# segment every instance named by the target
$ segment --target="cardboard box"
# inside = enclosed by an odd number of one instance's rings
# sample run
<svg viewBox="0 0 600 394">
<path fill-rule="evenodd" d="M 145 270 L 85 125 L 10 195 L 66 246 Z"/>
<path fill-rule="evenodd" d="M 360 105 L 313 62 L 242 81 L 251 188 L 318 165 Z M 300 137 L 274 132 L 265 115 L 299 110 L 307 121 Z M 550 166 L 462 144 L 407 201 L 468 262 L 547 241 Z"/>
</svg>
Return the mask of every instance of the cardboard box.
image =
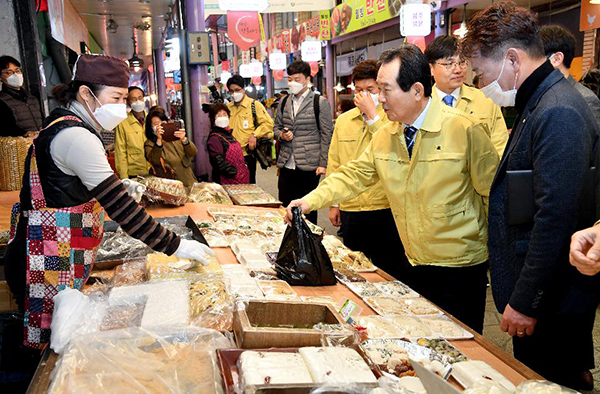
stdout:
<svg viewBox="0 0 600 394">
<path fill-rule="evenodd" d="M 236 311 L 234 315 L 234 331 L 239 347 L 245 349 L 261 349 L 273 347 L 288 347 L 321 346 L 322 331 L 310 328 L 293 328 L 297 327 L 311 327 L 318 323 L 335 324 L 345 324 L 331 304 L 305 303 L 294 301 L 269 301 L 255 300 L 247 302 L 246 309 Z M 291 328 L 282 328 L 276 326 L 288 326 Z"/>
</svg>

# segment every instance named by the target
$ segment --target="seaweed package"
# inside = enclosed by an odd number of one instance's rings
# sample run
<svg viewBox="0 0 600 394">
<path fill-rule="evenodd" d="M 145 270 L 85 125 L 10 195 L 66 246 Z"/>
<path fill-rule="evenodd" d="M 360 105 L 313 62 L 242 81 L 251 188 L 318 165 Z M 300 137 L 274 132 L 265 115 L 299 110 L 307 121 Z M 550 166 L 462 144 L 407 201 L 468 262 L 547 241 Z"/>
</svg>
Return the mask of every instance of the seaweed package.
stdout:
<svg viewBox="0 0 600 394">
<path fill-rule="evenodd" d="M 299 207 L 292 208 L 293 216 L 293 221 L 292 226 L 286 229 L 278 254 L 275 267 L 278 277 L 292 285 L 316 286 L 327 285 L 335 285 L 337 282 L 331 261 L 319 237 L 313 234 L 303 218 Z"/>
</svg>

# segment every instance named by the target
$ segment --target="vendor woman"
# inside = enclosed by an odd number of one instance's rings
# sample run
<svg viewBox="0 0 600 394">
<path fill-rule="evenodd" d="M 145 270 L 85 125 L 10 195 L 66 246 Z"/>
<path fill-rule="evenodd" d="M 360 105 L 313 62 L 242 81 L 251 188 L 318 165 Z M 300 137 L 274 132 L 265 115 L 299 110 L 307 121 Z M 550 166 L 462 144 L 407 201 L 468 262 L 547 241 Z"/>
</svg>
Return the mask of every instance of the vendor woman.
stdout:
<svg viewBox="0 0 600 394">
<path fill-rule="evenodd" d="M 81 55 L 75 64 L 73 79 L 69 85 L 60 84 L 53 89 L 54 98 L 62 105 L 47 118 L 26 159 L 20 201 L 13 209 L 12 225 L 11 234 L 12 238 L 5 260 L 5 270 L 8 284 L 24 314 L 24 345 L 33 348 L 39 348 L 49 341 L 54 297 L 59 291 L 68 287 L 79 289 L 85 284 L 95 261 L 97 249 L 102 240 L 104 211 L 130 235 L 144 242 L 154 250 L 183 258 L 191 258 L 207 264 L 207 255 L 214 255 L 208 247 L 195 241 L 182 240 L 159 224 L 129 196 L 125 187 L 113 172 L 107 160 L 100 135 L 100 131 L 113 129 L 126 118 L 126 103 L 129 81 L 129 66 L 121 60 L 106 56 Z"/>
</svg>

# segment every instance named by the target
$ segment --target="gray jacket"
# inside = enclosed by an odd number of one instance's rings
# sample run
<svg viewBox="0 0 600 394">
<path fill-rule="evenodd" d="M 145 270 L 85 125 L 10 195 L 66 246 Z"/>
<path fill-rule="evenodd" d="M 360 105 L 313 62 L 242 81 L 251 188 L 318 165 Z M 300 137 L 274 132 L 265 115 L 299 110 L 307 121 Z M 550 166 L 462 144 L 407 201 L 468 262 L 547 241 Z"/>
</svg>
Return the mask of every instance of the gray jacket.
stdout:
<svg viewBox="0 0 600 394">
<path fill-rule="evenodd" d="M 280 150 L 277 164 L 278 168 L 283 168 L 293 152 L 296 168 L 305 171 L 314 171 L 318 167 L 327 167 L 328 152 L 333 130 L 332 118 L 329 101 L 319 96 L 320 113 L 319 117 L 320 123 L 320 131 L 317 127 L 314 109 L 314 92 L 310 91 L 303 101 L 297 114 L 293 117 L 293 102 L 292 97 L 286 100 L 285 107 L 281 106 L 277 109 L 277 114 L 274 124 L 274 135 L 279 141 Z M 279 139 L 285 127 L 293 132 L 294 138 L 290 141 Z"/>
<path fill-rule="evenodd" d="M 576 89 L 583 97 L 586 102 L 592 111 L 598 125 L 600 126 L 600 98 L 591 90 L 575 80 L 572 76 L 569 76 L 568 80 Z"/>
</svg>

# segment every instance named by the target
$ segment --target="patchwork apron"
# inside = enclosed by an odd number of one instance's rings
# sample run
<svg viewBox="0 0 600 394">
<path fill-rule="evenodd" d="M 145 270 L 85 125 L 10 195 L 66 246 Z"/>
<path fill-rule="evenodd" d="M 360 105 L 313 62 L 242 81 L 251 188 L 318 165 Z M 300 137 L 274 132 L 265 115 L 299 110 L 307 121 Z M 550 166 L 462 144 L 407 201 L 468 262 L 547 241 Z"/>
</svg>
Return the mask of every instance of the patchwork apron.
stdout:
<svg viewBox="0 0 600 394">
<path fill-rule="evenodd" d="M 32 210 L 21 213 L 28 218 L 26 241 L 26 288 L 24 322 L 24 345 L 34 348 L 42 348 L 50 339 L 50 329 L 54 304 L 53 298 L 59 291 L 68 287 L 81 290 L 89 275 L 96 258 L 97 249 L 102 240 L 103 232 L 104 210 L 95 199 L 80 205 L 66 208 L 47 208 L 39 176 L 34 143 L 32 150 L 29 176 L 32 202 Z M 18 222 L 19 204 L 17 203 L 13 208 L 11 224 Z M 11 228 L 11 235 L 14 236 L 15 229 Z"/>
<path fill-rule="evenodd" d="M 237 184 L 249 184 L 250 177 L 249 174 L 249 170 L 244 159 L 243 152 L 241 146 L 238 142 L 233 143 L 228 141 L 226 138 L 218 134 L 215 134 L 229 145 L 225 154 L 225 160 L 237 168 L 237 174 L 232 178 L 221 176 L 220 182 L 222 185 Z"/>
</svg>

